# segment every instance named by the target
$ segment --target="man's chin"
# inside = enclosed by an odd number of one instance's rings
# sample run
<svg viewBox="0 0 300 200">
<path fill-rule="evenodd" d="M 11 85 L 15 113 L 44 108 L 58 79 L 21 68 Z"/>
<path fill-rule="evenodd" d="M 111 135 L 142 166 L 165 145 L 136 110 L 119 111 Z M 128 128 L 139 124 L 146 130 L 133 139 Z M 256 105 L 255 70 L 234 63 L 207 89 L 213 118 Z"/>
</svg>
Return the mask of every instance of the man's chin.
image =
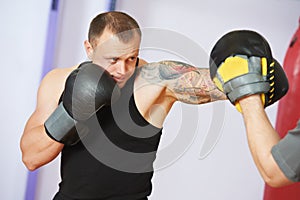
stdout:
<svg viewBox="0 0 300 200">
<path fill-rule="evenodd" d="M 125 86 L 126 82 L 117 82 L 117 85 L 120 87 L 118 88 L 123 88 Z"/>
</svg>

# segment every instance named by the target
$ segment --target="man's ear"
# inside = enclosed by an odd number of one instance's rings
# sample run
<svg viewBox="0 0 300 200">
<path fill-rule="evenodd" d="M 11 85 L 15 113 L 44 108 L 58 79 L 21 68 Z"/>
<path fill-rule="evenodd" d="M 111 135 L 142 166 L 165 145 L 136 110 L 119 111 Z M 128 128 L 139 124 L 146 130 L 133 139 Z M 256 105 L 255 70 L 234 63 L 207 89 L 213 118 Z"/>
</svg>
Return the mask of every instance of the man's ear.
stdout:
<svg viewBox="0 0 300 200">
<path fill-rule="evenodd" d="M 93 56 L 93 48 L 89 41 L 87 40 L 85 40 L 84 43 L 85 50 L 87 55 L 90 60 L 92 60 Z"/>
</svg>

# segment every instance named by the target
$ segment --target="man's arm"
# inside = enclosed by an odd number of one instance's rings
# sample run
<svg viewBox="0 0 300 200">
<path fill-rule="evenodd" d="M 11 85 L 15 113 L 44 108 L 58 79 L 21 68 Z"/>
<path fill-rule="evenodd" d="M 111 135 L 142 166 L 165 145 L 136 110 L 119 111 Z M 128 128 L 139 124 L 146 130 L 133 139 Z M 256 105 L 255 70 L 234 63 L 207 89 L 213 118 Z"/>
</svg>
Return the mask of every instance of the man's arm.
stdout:
<svg viewBox="0 0 300 200">
<path fill-rule="evenodd" d="M 54 70 L 47 74 L 41 83 L 38 91 L 37 100 L 37 105 L 35 110 L 27 122 L 22 136 L 21 138 L 20 145 L 22 153 L 22 159 L 24 163 L 29 170 L 34 170 L 46 164 L 54 159 L 61 151 L 64 145 L 55 141 L 48 136 L 45 131 L 44 124 L 46 120 L 56 108 L 58 104 L 59 97 L 62 92 L 64 84 L 65 75 L 63 75 L 67 73 L 61 73 L 62 69 L 57 69 L 59 70 Z"/>
<path fill-rule="evenodd" d="M 199 104 L 206 103 L 218 100 L 223 100 L 227 99 L 225 94 L 220 91 L 215 85 L 212 81 L 210 77 L 208 68 L 198 68 L 187 64 L 182 62 L 174 61 L 160 61 L 162 62 L 152 63 L 148 64 L 142 67 L 140 71 L 140 77 L 146 80 L 147 83 L 160 85 L 167 88 L 166 92 L 168 95 L 176 100 L 186 103 L 193 104 Z"/>
<path fill-rule="evenodd" d="M 275 145 L 280 141 L 280 137 L 273 127 L 268 118 L 264 109 L 261 99 L 259 95 L 253 95 L 248 97 L 244 98 L 239 101 L 241 107 L 247 134 L 248 141 L 249 147 L 255 163 L 259 171 L 265 182 L 269 185 L 274 187 L 278 187 L 286 185 L 293 183 L 284 175 L 275 161 L 271 153 L 271 148 Z"/>
</svg>

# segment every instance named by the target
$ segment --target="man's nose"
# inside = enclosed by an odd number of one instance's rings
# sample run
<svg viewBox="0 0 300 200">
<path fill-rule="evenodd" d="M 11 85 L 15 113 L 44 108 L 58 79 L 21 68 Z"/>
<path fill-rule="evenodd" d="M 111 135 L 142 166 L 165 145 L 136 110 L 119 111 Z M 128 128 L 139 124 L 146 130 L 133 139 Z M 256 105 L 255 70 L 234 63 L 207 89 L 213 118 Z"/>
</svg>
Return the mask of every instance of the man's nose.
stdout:
<svg viewBox="0 0 300 200">
<path fill-rule="evenodd" d="M 119 61 L 118 69 L 118 73 L 122 75 L 124 75 L 126 72 L 126 63 L 122 61 L 120 63 Z"/>
</svg>

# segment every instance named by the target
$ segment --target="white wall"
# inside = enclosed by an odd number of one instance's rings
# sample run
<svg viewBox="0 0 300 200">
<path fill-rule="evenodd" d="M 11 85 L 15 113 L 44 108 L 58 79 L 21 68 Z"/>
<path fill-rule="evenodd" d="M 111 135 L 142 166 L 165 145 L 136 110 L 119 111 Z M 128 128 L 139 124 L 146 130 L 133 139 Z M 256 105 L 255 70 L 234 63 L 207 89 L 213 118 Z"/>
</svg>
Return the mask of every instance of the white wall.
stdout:
<svg viewBox="0 0 300 200">
<path fill-rule="evenodd" d="M 1 129 L 1 135 L 0 156 L 1 160 L 0 171 L 0 199 L 17 200 L 23 199 L 26 183 L 27 171 L 21 160 L 21 153 L 19 147 L 20 137 L 27 119 L 34 109 L 36 101 L 36 93 L 41 74 L 41 67 L 43 63 L 45 39 L 50 5 L 50 0 L 43 1 L 37 0 L 1 0 L 1 9 L 0 16 L 1 30 L 0 34 L 1 54 L 1 76 L 0 80 L 1 96 L 0 113 Z"/>
<path fill-rule="evenodd" d="M 152 200 L 163 199 L 182 199 L 237 200 L 242 199 L 246 200 L 261 199 L 264 185 L 254 165 L 248 148 L 241 116 L 227 101 L 199 106 L 189 106 L 178 103 L 173 108 L 165 124 L 164 134 L 161 142 L 156 171 L 153 181 L 154 185 Z M 176 59 L 207 67 L 207 55 L 218 38 L 231 29 L 249 28 L 259 31 L 269 40 L 275 57 L 282 62 L 290 39 L 297 27 L 300 14 L 300 1 L 296 0 L 247 0 L 242 1 L 234 0 L 221 1 L 213 0 L 192 0 L 188 1 L 176 0 L 128 0 L 124 1 L 118 0 L 117 9 L 125 11 L 135 17 L 146 33 L 144 41 L 156 43 L 152 49 L 142 49 L 141 55 L 149 61 L 154 61 L 162 59 Z M 1 165 L 1 199 L 8 199 L 19 200 L 24 196 L 27 171 L 21 162 L 21 156 L 19 148 L 19 140 L 26 121 L 34 108 L 36 92 L 41 72 L 49 10 L 50 0 L 45 1 L 31 0 L 26 1 L 16 0 L 2 0 L 1 5 L 2 10 L 1 15 L 2 29 L 0 38 L 2 46 L 2 68 L 1 87 L 3 94 L 1 102 L 2 141 L 1 150 L 1 158 L 5 160 Z M 107 1 L 86 0 L 64 0 L 62 18 L 60 22 L 61 31 L 59 37 L 54 67 L 68 67 L 84 60 L 83 41 L 86 36 L 89 21 L 99 12 L 103 11 Z M 56 190 L 59 179 L 59 158 L 56 161 L 41 168 L 39 176 L 37 198 L 42 200 L 51 199 Z M 204 158 L 199 159 L 207 133 L 213 134 L 217 132 L 215 141 L 216 145 L 212 152 Z M 148 34 L 160 34 L 159 30 L 171 35 L 168 39 L 152 38 Z M 276 115 L 276 105 L 267 109 L 269 116 L 274 124 Z M 175 38 L 176 45 L 169 43 L 169 39 Z M 157 49 L 166 44 L 169 49 Z M 189 126 L 196 126 L 193 130 L 189 130 Z M 149 27 L 159 28 L 153 31 Z M 197 59 L 198 49 L 200 54 Z M 156 39 L 161 41 L 157 43 Z"/>
</svg>

